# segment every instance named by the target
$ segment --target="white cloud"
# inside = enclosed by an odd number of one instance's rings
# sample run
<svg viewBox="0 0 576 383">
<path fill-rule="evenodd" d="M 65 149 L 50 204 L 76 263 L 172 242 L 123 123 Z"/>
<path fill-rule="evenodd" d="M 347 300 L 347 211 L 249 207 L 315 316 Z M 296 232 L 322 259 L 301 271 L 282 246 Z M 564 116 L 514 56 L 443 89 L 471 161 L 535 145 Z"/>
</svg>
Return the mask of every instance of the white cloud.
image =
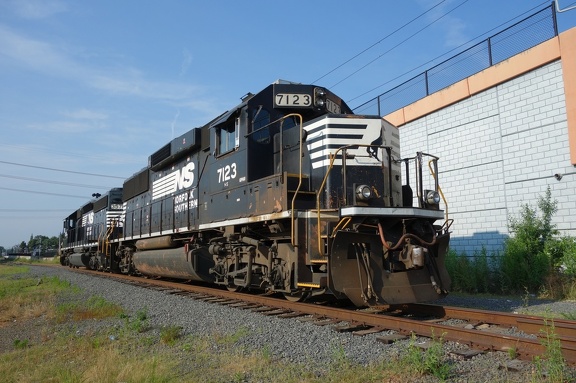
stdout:
<svg viewBox="0 0 576 383">
<path fill-rule="evenodd" d="M 148 80 L 138 69 L 132 67 L 117 65 L 113 68 L 92 67 L 82 63 L 66 50 L 56 47 L 48 42 L 32 39 L 19 34 L 7 27 L 0 25 L 0 63 L 12 63 L 46 75 L 62 78 L 80 83 L 91 88 L 117 94 L 129 95 L 171 102 L 184 101 L 201 93 L 201 89 L 191 85 L 176 82 Z"/>
<path fill-rule="evenodd" d="M 445 40 L 444 42 L 446 46 L 451 48 L 460 46 L 465 43 L 469 41 L 469 38 L 465 32 L 466 28 L 465 23 L 461 19 L 448 17 L 444 24 L 445 30 Z"/>
<path fill-rule="evenodd" d="M 185 49 L 184 48 L 183 55 L 183 60 L 181 66 L 180 74 L 179 74 L 181 77 L 185 75 L 192 62 L 193 57 L 189 50 Z"/>
<path fill-rule="evenodd" d="M 86 109 L 82 108 L 77 110 L 71 111 L 66 111 L 61 114 L 67 117 L 74 119 L 89 120 L 106 120 L 108 117 L 108 115 L 104 113 Z"/>
<path fill-rule="evenodd" d="M 440 27 L 444 36 L 444 45 L 450 48 L 457 47 L 468 41 L 469 39 L 465 32 L 466 26 L 461 18 L 454 16 L 457 12 L 464 12 L 466 4 L 462 3 L 458 4 L 453 0 L 448 0 L 442 2 L 427 15 L 428 22 L 433 22 Z M 436 0 L 419 0 L 419 4 L 424 8 L 427 9 L 440 2 Z"/>
<path fill-rule="evenodd" d="M 42 41 L 34 40 L 18 34 L 9 28 L 4 26 L 0 25 L 0 45 L 2 48 L 0 51 L 0 63 L 5 62 L 12 62 L 18 65 L 22 65 L 32 70 L 43 73 L 61 76 L 77 76 L 80 68 L 64 54 L 56 49 L 50 44 Z"/>
<path fill-rule="evenodd" d="M 42 131 L 49 132 L 53 134 L 80 134 L 80 133 L 93 131 L 97 126 L 95 124 L 88 122 L 73 120 L 63 120 L 61 121 L 55 121 L 35 123 L 31 123 L 25 128 L 32 129 L 38 131 Z"/>
<path fill-rule="evenodd" d="M 47 18 L 55 14 L 67 11 L 67 7 L 64 2 L 57 0 L 11 0 L 4 4 L 4 8 L 9 8 L 13 13 L 22 18 L 27 19 L 42 19 Z"/>
</svg>

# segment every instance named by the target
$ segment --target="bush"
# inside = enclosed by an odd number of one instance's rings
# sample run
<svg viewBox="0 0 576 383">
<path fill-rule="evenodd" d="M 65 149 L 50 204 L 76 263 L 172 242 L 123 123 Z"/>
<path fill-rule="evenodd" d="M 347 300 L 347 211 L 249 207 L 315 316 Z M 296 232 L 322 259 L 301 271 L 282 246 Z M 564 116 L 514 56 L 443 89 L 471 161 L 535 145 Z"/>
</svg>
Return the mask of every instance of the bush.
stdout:
<svg viewBox="0 0 576 383">
<path fill-rule="evenodd" d="M 559 239 L 547 242 L 544 251 L 551 261 L 552 265 L 555 269 L 568 276 L 572 277 L 576 277 L 576 238 L 570 237 L 563 237 Z"/>
<path fill-rule="evenodd" d="M 452 281 L 452 291 L 471 293 L 484 293 L 497 292 L 496 289 L 497 284 L 495 278 L 494 268 L 485 248 L 483 247 L 481 251 L 474 252 L 473 256 L 468 256 L 463 252 L 460 256 L 453 249 L 448 252 L 445 264 Z M 492 255 L 494 258 L 496 255 Z"/>
<path fill-rule="evenodd" d="M 454 251 L 449 251 L 446 260 L 446 267 L 452 279 L 452 290 L 467 293 L 539 293 L 550 298 L 573 298 L 576 294 L 576 239 L 571 237 L 557 237 L 558 231 L 551 220 L 557 209 L 557 201 L 552 201 L 549 187 L 544 196 L 539 197 L 536 209 L 527 204 L 522 206 L 518 217 L 509 217 L 509 226 L 512 236 L 505 241 L 503 253 L 487 255 L 485 248 L 471 256 L 464 254 L 459 255 Z"/>
<path fill-rule="evenodd" d="M 557 202 L 551 200 L 551 192 L 549 186 L 544 197 L 540 196 L 538 200 L 538 207 L 542 216 L 537 215 L 537 210 L 526 204 L 522 206 L 519 218 L 509 217 L 509 223 L 510 232 L 514 235 L 506 241 L 503 255 L 500 266 L 502 290 L 508 292 L 528 291 L 537 292 L 541 287 L 550 273 L 552 262 L 545 249 L 550 247 L 553 242 L 558 240 L 553 237 L 559 233 L 551 219 L 557 210 Z"/>
</svg>

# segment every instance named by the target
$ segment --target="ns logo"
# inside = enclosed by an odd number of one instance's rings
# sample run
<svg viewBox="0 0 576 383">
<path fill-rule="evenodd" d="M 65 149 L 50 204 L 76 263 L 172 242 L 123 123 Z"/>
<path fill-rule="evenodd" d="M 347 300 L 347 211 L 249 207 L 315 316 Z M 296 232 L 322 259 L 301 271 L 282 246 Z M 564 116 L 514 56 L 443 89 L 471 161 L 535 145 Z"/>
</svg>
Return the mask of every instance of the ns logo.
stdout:
<svg viewBox="0 0 576 383">
<path fill-rule="evenodd" d="M 181 169 L 175 171 L 176 175 L 177 183 L 177 189 L 178 191 L 186 188 L 190 188 L 193 184 L 194 180 L 194 174 L 195 166 L 194 162 L 189 162 Z"/>
<path fill-rule="evenodd" d="M 185 189 L 192 187 L 195 180 L 194 170 L 195 171 L 195 162 L 189 162 L 181 168 L 174 171 L 152 182 L 152 198 L 153 200 L 179 191 Z"/>
</svg>

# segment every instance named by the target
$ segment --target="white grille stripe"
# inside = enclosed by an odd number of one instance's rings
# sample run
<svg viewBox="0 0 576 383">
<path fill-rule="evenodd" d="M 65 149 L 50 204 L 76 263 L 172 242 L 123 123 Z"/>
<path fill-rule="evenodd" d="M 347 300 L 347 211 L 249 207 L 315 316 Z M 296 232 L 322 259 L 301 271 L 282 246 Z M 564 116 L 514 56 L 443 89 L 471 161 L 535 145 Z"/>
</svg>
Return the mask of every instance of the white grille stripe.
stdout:
<svg viewBox="0 0 576 383">
<path fill-rule="evenodd" d="M 114 211 L 107 211 L 106 214 L 106 226 L 110 228 L 113 224 L 114 226 L 115 227 L 122 227 L 123 225 L 122 218 L 123 220 L 123 211 L 117 210 Z"/>
<path fill-rule="evenodd" d="M 152 187 L 152 200 L 157 199 L 175 192 L 177 191 L 177 180 L 179 171 L 175 171 L 153 182 Z"/>
<path fill-rule="evenodd" d="M 328 166 L 330 162 L 328 158 L 338 150 L 335 148 L 328 148 L 328 146 L 340 146 L 360 144 L 365 145 L 369 145 L 380 137 L 381 133 L 381 120 L 377 119 L 361 119 L 355 120 L 349 119 L 325 118 L 305 128 L 308 132 L 322 125 L 326 125 L 323 130 L 313 133 L 308 136 L 308 141 L 312 141 L 316 137 L 323 136 L 327 137 L 308 144 L 308 148 L 312 162 L 312 167 L 316 168 Z M 351 166 L 356 165 L 372 165 L 377 166 L 381 163 L 376 159 L 368 155 L 365 147 L 348 150 L 348 154 L 356 156 L 346 160 L 346 164 Z M 360 136 L 360 138 L 328 138 L 329 135 L 353 135 Z M 379 154 L 380 159 L 384 158 L 381 150 Z M 349 129 L 342 126 L 349 125 Z M 359 130 L 359 126 L 365 127 Z M 329 126 L 334 124 L 334 128 Z"/>
</svg>

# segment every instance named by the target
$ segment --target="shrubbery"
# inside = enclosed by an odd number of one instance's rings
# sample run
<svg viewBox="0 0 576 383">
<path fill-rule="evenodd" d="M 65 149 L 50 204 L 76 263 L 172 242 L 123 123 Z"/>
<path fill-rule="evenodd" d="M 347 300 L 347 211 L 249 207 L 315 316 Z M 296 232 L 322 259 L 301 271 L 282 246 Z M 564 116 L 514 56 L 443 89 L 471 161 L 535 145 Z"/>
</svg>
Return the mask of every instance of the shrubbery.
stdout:
<svg viewBox="0 0 576 383">
<path fill-rule="evenodd" d="M 552 201 L 549 187 L 544 196 L 539 198 L 536 209 L 527 204 L 522 206 L 518 217 L 510 217 L 509 222 L 511 237 L 505 240 L 503 252 L 488 255 L 485 249 L 469 257 L 465 254 L 458 255 L 453 250 L 448 255 L 446 265 L 452 278 L 452 290 L 471 293 L 536 293 L 556 298 L 576 298 L 576 239 L 572 237 L 558 237 L 558 231 L 551 218 L 557 211 L 557 201 Z"/>
</svg>

